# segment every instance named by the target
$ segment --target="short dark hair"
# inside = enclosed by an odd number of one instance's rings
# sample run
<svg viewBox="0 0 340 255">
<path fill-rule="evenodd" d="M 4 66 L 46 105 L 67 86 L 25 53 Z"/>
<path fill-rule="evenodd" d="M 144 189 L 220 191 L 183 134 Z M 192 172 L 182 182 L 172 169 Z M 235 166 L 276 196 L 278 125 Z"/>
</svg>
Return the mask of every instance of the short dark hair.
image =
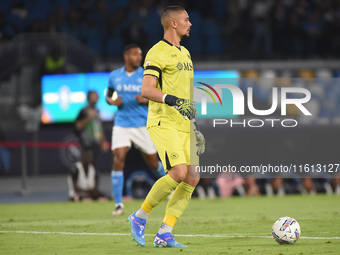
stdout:
<svg viewBox="0 0 340 255">
<path fill-rule="evenodd" d="M 141 48 L 136 44 L 128 44 L 130 45 L 126 45 L 123 49 L 123 54 L 125 55 L 130 49 L 135 48 Z"/>
<path fill-rule="evenodd" d="M 167 27 L 166 20 L 169 16 L 175 12 L 187 11 L 186 10 L 184 7 L 177 5 L 171 5 L 167 7 L 163 10 L 161 17 L 161 22 L 163 27 Z"/>
</svg>

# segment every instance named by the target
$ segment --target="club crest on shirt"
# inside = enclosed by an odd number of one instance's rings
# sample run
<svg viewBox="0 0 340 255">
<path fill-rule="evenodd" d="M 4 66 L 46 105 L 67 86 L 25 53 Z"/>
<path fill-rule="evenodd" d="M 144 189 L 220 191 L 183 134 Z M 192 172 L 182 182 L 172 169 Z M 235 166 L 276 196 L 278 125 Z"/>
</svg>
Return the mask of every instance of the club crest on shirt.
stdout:
<svg viewBox="0 0 340 255">
<path fill-rule="evenodd" d="M 180 62 L 178 62 L 176 67 L 177 67 L 178 70 L 182 70 L 183 68 L 183 64 Z"/>
<path fill-rule="evenodd" d="M 149 62 L 148 60 L 146 63 L 146 66 L 150 66 L 151 64 L 150 60 Z"/>
</svg>

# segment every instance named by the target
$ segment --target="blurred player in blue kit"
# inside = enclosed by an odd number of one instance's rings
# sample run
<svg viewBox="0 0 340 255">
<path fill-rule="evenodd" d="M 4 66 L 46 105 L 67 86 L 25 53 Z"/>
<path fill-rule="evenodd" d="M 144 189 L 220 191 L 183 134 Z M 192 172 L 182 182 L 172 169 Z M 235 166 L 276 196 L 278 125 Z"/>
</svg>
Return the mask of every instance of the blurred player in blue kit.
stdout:
<svg viewBox="0 0 340 255">
<path fill-rule="evenodd" d="M 114 122 L 112 133 L 112 139 L 113 167 L 111 174 L 112 188 L 115 201 L 115 208 L 112 215 L 122 215 L 124 207 L 122 201 L 122 197 L 124 182 L 124 176 L 123 171 L 125 164 L 125 159 L 129 149 L 133 143 L 136 148 L 140 150 L 145 161 L 155 172 L 158 177 L 163 176 L 165 173 L 162 164 L 158 159 L 157 152 L 153 143 L 150 138 L 146 128 L 148 109 L 148 100 L 141 96 L 141 85 L 143 78 L 144 69 L 140 66 L 142 58 L 142 51 L 136 44 L 130 44 L 125 47 L 123 51 L 125 66 L 111 72 L 109 77 L 106 101 L 110 105 L 114 105 L 118 107 Z M 114 92 L 117 92 L 117 98 L 112 98 Z"/>
</svg>

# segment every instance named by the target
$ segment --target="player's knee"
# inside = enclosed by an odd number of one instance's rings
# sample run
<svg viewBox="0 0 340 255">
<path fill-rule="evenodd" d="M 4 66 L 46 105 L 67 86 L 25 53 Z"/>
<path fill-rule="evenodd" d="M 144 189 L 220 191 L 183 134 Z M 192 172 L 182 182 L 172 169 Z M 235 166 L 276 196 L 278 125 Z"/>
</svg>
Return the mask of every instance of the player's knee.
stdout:
<svg viewBox="0 0 340 255">
<path fill-rule="evenodd" d="M 179 172 L 181 173 L 177 173 L 179 174 L 177 175 L 179 180 L 182 181 L 184 181 L 186 177 L 186 173 L 182 172 Z"/>
<path fill-rule="evenodd" d="M 124 164 L 125 160 L 125 158 L 123 157 L 115 156 L 114 159 L 114 163 L 117 164 L 121 165 Z"/>
<path fill-rule="evenodd" d="M 119 155 L 121 154 L 118 154 L 114 155 L 113 161 L 113 165 L 114 169 L 123 169 L 125 164 L 125 156 Z"/>
<path fill-rule="evenodd" d="M 177 182 L 181 182 L 185 180 L 187 175 L 186 168 L 182 167 L 181 167 L 178 165 L 172 168 L 168 171 L 170 176 Z"/>
<path fill-rule="evenodd" d="M 119 151 L 113 151 L 114 162 L 115 161 L 120 163 L 124 163 L 126 155 L 127 154 Z"/>
</svg>

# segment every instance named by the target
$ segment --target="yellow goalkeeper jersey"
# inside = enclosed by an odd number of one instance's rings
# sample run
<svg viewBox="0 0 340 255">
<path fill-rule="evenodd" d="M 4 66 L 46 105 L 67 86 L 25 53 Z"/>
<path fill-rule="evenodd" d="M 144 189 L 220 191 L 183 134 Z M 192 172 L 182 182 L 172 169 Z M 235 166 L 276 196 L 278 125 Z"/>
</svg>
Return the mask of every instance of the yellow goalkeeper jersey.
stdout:
<svg viewBox="0 0 340 255">
<path fill-rule="evenodd" d="M 181 45 L 180 48 L 163 39 L 153 46 L 148 52 L 145 59 L 144 68 L 145 68 L 144 75 L 153 75 L 159 79 L 155 87 L 167 94 L 173 95 L 177 97 L 192 100 L 193 96 L 192 84 L 193 72 L 193 65 L 189 51 Z M 164 103 L 160 103 L 149 100 L 149 110 L 148 114 L 147 127 L 158 125 L 164 125 L 171 126 L 181 131 L 190 132 L 190 121 L 184 119 L 182 115 L 174 108 Z"/>
</svg>

